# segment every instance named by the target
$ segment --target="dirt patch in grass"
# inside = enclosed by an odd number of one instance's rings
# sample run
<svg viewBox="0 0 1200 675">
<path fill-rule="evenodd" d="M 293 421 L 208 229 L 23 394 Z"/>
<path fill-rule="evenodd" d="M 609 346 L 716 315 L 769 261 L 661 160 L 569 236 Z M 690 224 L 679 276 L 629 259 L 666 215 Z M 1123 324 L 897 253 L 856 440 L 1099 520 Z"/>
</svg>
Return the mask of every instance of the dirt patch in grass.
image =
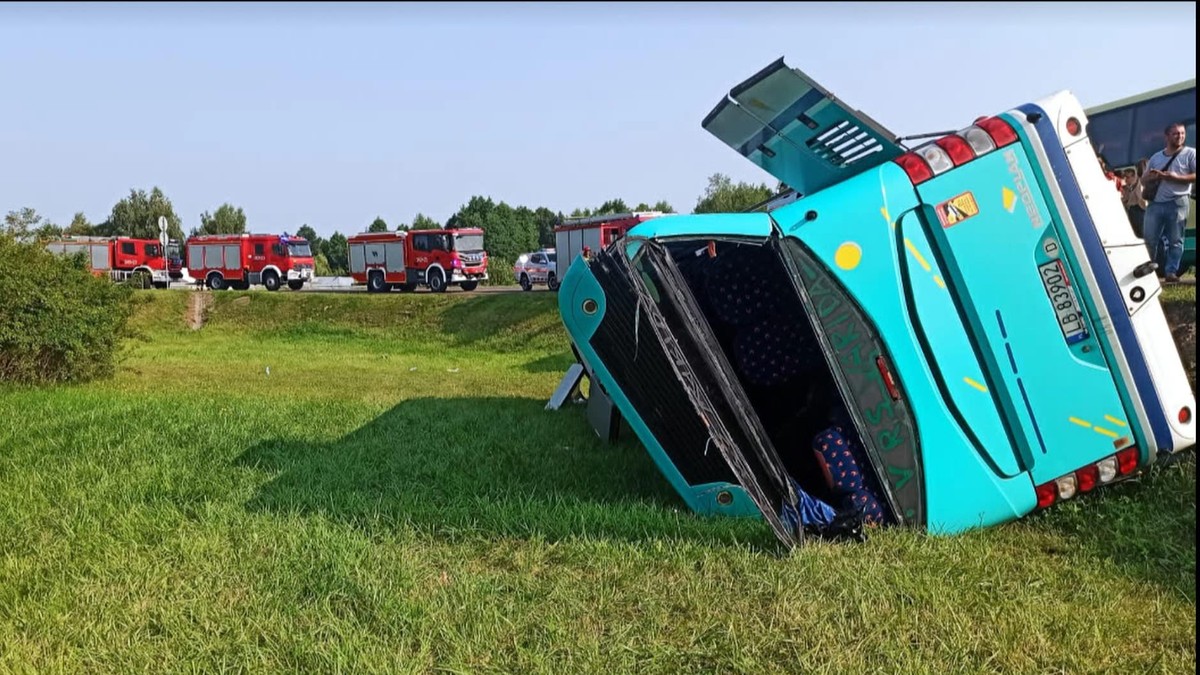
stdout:
<svg viewBox="0 0 1200 675">
<path fill-rule="evenodd" d="M 1195 375 L 1197 358 L 1196 353 L 1196 306 L 1194 302 L 1168 302 L 1163 304 L 1166 317 L 1194 392 L 1196 382 Z"/>
<path fill-rule="evenodd" d="M 187 322 L 189 327 L 193 330 L 199 330 L 204 324 L 207 317 L 207 313 L 212 304 L 212 295 L 207 292 L 195 292 L 190 294 L 187 313 Z"/>
</svg>

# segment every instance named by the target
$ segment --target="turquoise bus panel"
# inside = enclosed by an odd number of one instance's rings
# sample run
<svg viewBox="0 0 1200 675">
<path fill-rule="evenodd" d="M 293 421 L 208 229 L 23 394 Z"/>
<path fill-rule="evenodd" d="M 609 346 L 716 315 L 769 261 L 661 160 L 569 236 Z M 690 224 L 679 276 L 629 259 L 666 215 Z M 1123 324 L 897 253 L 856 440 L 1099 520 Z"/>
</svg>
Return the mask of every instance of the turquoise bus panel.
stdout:
<svg viewBox="0 0 1200 675">
<path fill-rule="evenodd" d="M 721 237 L 750 237 L 764 240 L 771 235 L 773 229 L 771 216 L 765 213 L 736 213 L 732 214 L 692 214 L 655 218 L 641 223 L 628 231 L 627 238 L 639 237 L 661 239 L 683 236 L 695 236 L 708 238 Z M 631 245 L 627 250 L 627 255 L 632 257 L 636 250 Z"/>
<path fill-rule="evenodd" d="M 1016 447 L 1001 417 L 996 392 L 988 388 L 982 366 L 966 330 L 948 328 L 962 326 L 963 320 L 926 233 L 927 223 L 919 209 L 906 212 L 897 227 L 905 250 L 903 276 L 910 299 L 909 311 L 922 343 L 928 345 L 926 358 L 943 388 L 942 394 L 953 414 L 960 418 L 960 425 L 977 452 L 988 461 L 997 477 L 1014 477 L 1026 470 L 1018 460 Z"/>
<path fill-rule="evenodd" d="M 1078 287 L 1066 250 L 1052 224 L 1054 219 L 1042 197 L 1031 190 L 1026 178 L 1034 175 L 1021 146 L 1010 145 L 920 185 L 920 195 L 934 210 L 931 238 L 951 290 L 955 292 L 976 335 L 987 371 L 985 385 L 996 392 L 1010 431 L 1019 432 L 1016 439 L 1038 485 L 1114 453 L 1130 430 L 1114 379 L 1106 363 L 1086 308 L 1074 289 Z"/>
<path fill-rule="evenodd" d="M 786 235 L 799 238 L 827 267 L 876 326 L 889 352 L 892 371 L 896 374 L 916 420 L 925 472 L 927 529 L 945 534 L 1006 521 L 1030 512 L 1037 505 L 1032 483 L 1025 473 L 1010 479 L 990 468 L 988 458 L 973 445 L 941 394 L 943 384 L 936 380 L 924 355 L 931 347 L 920 342 L 908 309 L 910 297 L 902 284 L 902 265 L 906 275 L 912 251 L 904 245 L 896 223 L 905 213 L 921 207 L 910 180 L 898 166 L 888 164 L 772 212 Z M 939 326 L 942 331 L 965 331 L 957 318 L 954 324 Z"/>
<path fill-rule="evenodd" d="M 604 293 L 583 257 L 577 257 L 568 269 L 559 290 L 559 308 L 565 326 L 590 373 L 604 389 L 645 448 L 657 467 L 690 509 L 697 513 L 736 516 L 761 516 L 757 507 L 740 485 L 729 483 L 710 483 L 690 485 L 674 464 L 627 397 L 589 343 L 605 316 L 607 305 Z M 590 314 L 583 309 L 585 300 L 596 301 L 596 310 Z M 727 499 L 718 499 L 722 493 L 726 493 Z"/>
<path fill-rule="evenodd" d="M 1037 140 L 1033 141 L 1011 113 L 1005 113 L 1024 147 L 1030 147 L 1035 142 L 1045 148 L 1051 165 L 1059 167 L 1050 173 L 1044 172 L 1038 164 L 1031 165 L 1043 198 L 1048 203 L 1054 202 L 1049 185 L 1058 185 L 1070 213 L 1077 223 L 1076 231 L 1087 253 L 1077 258 L 1069 248 L 1064 258 L 1075 263 L 1077 271 L 1084 265 L 1091 265 L 1101 290 L 1097 295 L 1086 294 L 1081 298 L 1099 335 L 1106 330 L 1113 330 L 1120 341 L 1101 339 L 1103 356 L 1109 364 L 1118 360 L 1114 350 L 1124 350 L 1137 387 L 1136 391 L 1118 382 L 1120 398 L 1127 411 L 1137 409 L 1132 398 L 1137 395 L 1147 411 L 1161 410 L 1161 406 L 1142 357 L 1141 350 L 1125 312 L 1123 300 L 1112 271 L 1104 262 L 1105 254 L 1101 241 L 1089 222 L 1091 216 L 1065 161 L 1065 157 L 1053 128 L 1044 119 L 1045 111 L 1035 106 L 1027 105 L 1020 108 L 1026 114 L 1033 113 L 1043 117 L 1035 125 L 1054 142 L 1044 144 Z M 1148 428 L 1143 428 L 1133 415 L 1129 417 L 1131 434 L 1140 450 L 1140 460 L 1144 464 L 1157 448 L 1169 448 L 1170 430 L 1164 417 L 1150 413 Z M 1061 222 L 1056 221 L 1052 224 L 1061 239 L 1063 233 Z M 1097 326 L 1097 317 L 1104 317 Z"/>
</svg>

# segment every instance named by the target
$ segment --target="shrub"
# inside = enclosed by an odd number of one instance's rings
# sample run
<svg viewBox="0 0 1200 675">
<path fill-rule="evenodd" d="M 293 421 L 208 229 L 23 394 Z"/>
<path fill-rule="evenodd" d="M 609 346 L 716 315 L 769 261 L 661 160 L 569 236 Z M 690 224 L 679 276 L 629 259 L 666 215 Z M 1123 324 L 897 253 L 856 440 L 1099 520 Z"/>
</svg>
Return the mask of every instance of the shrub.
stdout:
<svg viewBox="0 0 1200 675">
<path fill-rule="evenodd" d="M 336 276 L 333 271 L 325 254 L 320 252 L 314 252 L 314 276 L 321 277 L 331 277 Z"/>
<path fill-rule="evenodd" d="M 517 284 L 513 272 L 513 266 L 512 262 L 505 262 L 497 258 L 493 258 L 489 256 L 488 267 L 488 279 L 484 284 L 491 286 L 509 286 Z"/>
<path fill-rule="evenodd" d="M 114 370 L 121 337 L 131 313 L 130 288 L 93 275 L 87 270 L 84 256 L 65 257 L 55 256 L 36 244 L 20 242 L 0 234 L 0 381 L 35 383 L 58 382 L 80 382 L 111 375 Z"/>
</svg>

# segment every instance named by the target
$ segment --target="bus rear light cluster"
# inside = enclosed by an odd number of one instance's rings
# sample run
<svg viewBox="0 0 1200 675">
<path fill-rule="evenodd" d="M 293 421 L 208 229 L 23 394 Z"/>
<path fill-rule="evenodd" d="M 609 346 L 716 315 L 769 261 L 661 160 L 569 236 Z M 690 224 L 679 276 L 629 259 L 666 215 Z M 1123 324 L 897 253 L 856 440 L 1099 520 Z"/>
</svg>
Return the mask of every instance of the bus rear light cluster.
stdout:
<svg viewBox="0 0 1200 675">
<path fill-rule="evenodd" d="M 1016 141 L 1017 134 L 1008 123 L 997 117 L 979 119 L 974 125 L 956 133 L 948 135 L 903 154 L 894 160 L 906 173 L 915 186 L 954 167 L 960 166 L 982 155 Z"/>
<path fill-rule="evenodd" d="M 894 160 L 907 174 L 914 185 L 919 184 L 933 177 L 933 172 L 928 164 L 913 152 L 908 152 L 898 157 Z"/>
<path fill-rule="evenodd" d="M 1044 509 L 1056 503 L 1093 490 L 1098 486 L 1110 483 L 1118 478 L 1132 474 L 1137 469 L 1140 455 L 1137 446 L 1131 446 L 1111 456 L 1036 487 L 1037 508 Z"/>
</svg>

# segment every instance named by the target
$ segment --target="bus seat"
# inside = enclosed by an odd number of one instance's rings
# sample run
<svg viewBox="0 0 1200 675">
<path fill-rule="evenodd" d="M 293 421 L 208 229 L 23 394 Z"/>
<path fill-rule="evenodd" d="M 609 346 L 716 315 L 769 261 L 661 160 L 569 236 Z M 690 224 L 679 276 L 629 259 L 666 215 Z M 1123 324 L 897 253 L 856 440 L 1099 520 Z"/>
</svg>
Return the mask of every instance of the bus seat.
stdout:
<svg viewBox="0 0 1200 675">
<path fill-rule="evenodd" d="M 865 453 L 853 434 L 848 434 L 842 426 L 832 426 L 819 433 L 813 441 L 813 450 L 824 473 L 826 481 L 831 489 L 843 495 L 842 509 L 849 503 L 863 513 L 864 519 L 868 524 L 882 525 L 891 520 L 878 495 L 877 485 L 873 477 L 864 474 L 860 467 L 868 464 Z"/>
</svg>

